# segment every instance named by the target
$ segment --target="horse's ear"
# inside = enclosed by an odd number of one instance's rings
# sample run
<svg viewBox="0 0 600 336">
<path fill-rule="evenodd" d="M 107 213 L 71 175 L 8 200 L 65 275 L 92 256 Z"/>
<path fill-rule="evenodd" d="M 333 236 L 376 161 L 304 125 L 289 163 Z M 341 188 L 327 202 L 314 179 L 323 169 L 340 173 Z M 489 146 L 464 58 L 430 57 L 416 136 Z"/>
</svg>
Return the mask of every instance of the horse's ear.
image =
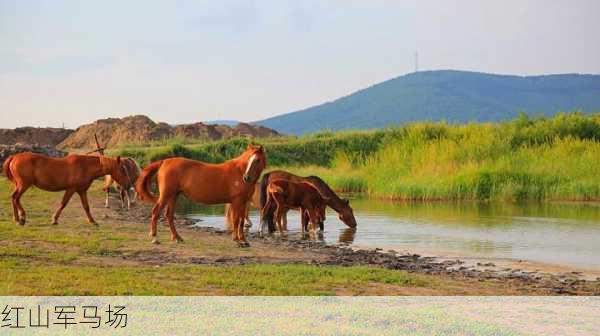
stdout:
<svg viewBox="0 0 600 336">
<path fill-rule="evenodd" d="M 257 151 L 263 152 L 264 150 L 263 146 L 262 145 L 258 145 L 255 147 Z"/>
</svg>

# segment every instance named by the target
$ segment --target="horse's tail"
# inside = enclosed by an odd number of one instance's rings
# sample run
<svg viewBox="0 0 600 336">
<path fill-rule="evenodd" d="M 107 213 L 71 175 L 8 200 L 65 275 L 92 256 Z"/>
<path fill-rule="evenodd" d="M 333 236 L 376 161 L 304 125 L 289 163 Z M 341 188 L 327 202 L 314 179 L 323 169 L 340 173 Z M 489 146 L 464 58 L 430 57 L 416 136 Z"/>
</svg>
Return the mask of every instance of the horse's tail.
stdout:
<svg viewBox="0 0 600 336">
<path fill-rule="evenodd" d="M 270 174 L 271 173 L 268 173 L 264 174 L 260 182 L 259 189 L 259 208 L 262 209 L 265 205 L 267 197 L 267 188 L 269 180 Z"/>
<path fill-rule="evenodd" d="M 261 221 L 262 225 L 267 224 L 269 232 L 275 232 L 275 224 L 273 218 L 274 214 L 274 210 L 272 206 L 268 209 L 264 208 L 267 203 L 267 187 L 269 183 L 270 173 L 265 173 L 260 181 L 259 194 L 259 208 L 261 216 Z"/>
<path fill-rule="evenodd" d="M 142 170 L 141 175 L 138 179 L 135 186 L 136 191 L 142 201 L 157 203 L 158 197 L 152 194 L 150 188 L 150 182 L 152 178 L 158 172 L 163 162 L 162 160 L 153 163 L 149 165 L 149 166 Z"/>
<path fill-rule="evenodd" d="M 13 159 L 13 156 L 9 156 L 4 162 L 2 168 L 3 175 L 10 181 L 12 182 L 13 181 L 13 177 L 10 169 L 10 165 Z"/>
</svg>

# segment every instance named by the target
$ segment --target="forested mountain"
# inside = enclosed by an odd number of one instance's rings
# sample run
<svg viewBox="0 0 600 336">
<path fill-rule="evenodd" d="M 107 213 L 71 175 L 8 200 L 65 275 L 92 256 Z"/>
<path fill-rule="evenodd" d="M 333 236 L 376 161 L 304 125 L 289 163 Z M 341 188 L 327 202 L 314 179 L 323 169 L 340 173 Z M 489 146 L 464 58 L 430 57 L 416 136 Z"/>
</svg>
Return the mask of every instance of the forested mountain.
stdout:
<svg viewBox="0 0 600 336">
<path fill-rule="evenodd" d="M 581 110 L 585 112 L 600 112 L 600 75 L 561 74 L 557 75 L 525 76 L 500 75 L 472 72 L 448 70 L 417 72 L 398 77 L 378 84 L 324 104 L 262 120 L 257 123 L 287 134 L 302 134 L 324 129 L 340 130 L 345 129 L 377 128 L 414 121 L 432 121 L 445 120 L 449 122 L 488 121 L 506 120 L 514 117 L 521 111 L 531 115 L 543 114 L 550 115 L 563 111 Z"/>
</svg>

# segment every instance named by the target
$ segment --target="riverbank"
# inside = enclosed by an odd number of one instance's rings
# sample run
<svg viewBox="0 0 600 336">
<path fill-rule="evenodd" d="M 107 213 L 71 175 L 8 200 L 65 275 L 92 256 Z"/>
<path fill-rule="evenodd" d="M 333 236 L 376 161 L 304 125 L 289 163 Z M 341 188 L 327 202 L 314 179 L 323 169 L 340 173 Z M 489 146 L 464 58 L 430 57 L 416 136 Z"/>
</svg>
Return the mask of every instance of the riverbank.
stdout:
<svg viewBox="0 0 600 336">
<path fill-rule="evenodd" d="M 424 257 L 375 251 L 358 251 L 297 239 L 261 238 L 251 233 L 251 248 L 237 249 L 226 232 L 205 228 L 194 228 L 188 220 L 177 220 L 178 230 L 186 242 L 179 244 L 170 242 L 168 228 L 162 223 L 159 227 L 160 246 L 151 244 L 147 233 L 149 210 L 148 205 L 137 205 L 130 211 L 118 209 L 118 201 L 112 198 L 111 209 L 104 208 L 100 182 L 95 182 L 90 193 L 92 212 L 100 224 L 97 228 L 87 223 L 78 199 L 74 198 L 65 210 L 59 225 L 50 225 L 50 217 L 63 194 L 31 190 L 21 199 L 30 219 L 25 226 L 16 225 L 11 219 L 9 198 L 11 189 L 3 176 L 0 180 L 0 266 L 4 279 L 0 286 L 0 295 L 516 295 L 599 294 L 599 283 L 577 280 L 566 282 L 552 276 L 538 278 L 514 274 L 502 277 L 498 274 L 461 269 L 461 263 L 456 261 L 443 263 Z"/>
</svg>

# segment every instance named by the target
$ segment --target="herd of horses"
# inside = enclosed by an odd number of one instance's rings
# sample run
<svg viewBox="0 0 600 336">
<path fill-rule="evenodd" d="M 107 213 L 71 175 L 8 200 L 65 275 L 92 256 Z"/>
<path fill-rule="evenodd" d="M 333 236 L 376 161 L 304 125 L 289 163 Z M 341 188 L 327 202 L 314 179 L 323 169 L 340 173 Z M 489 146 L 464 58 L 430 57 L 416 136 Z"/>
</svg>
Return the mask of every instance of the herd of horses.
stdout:
<svg viewBox="0 0 600 336">
<path fill-rule="evenodd" d="M 323 180 L 316 176 L 302 177 L 279 169 L 263 174 L 267 164 L 267 156 L 262 146 L 249 144 L 245 151 L 237 157 L 220 164 L 214 164 L 178 157 L 153 162 L 142 170 L 133 159 L 122 157 L 113 158 L 104 156 L 103 149 L 85 154 L 71 154 L 61 159 L 28 152 L 13 155 L 6 159 L 2 168 L 3 174 L 14 184 L 14 191 L 11 197 L 14 220 L 22 225 L 26 223 L 26 213 L 20 201 L 26 190 L 33 186 L 46 191 L 65 191 L 62 201 L 52 217 L 52 223 L 57 224 L 61 213 L 75 192 L 79 195 L 89 223 L 96 224 L 90 212 L 87 191 L 95 179 L 105 176 L 106 207 L 108 207 L 110 187 L 115 184 L 119 192 L 122 207 L 132 204 L 131 190 L 135 190 L 141 200 L 153 203 L 150 231 L 153 243 L 157 243 L 157 223 L 164 210 L 170 230 L 172 241 L 179 242 L 183 241 L 175 227 L 174 219 L 177 197 L 181 194 L 192 201 L 205 204 L 226 204 L 226 219 L 235 242 L 241 247 L 249 246 L 245 236 L 245 228 L 251 224 L 248 214 L 251 206 L 258 207 L 261 219 L 259 230 L 278 231 L 282 234 L 287 230 L 287 214 L 289 210 L 299 210 L 301 219 L 300 228 L 303 233 L 323 229 L 326 206 L 337 212 L 340 220 L 353 229 L 357 224 L 348 200 L 340 198 Z M 155 179 L 158 195 L 153 194 L 152 188 Z"/>
</svg>

